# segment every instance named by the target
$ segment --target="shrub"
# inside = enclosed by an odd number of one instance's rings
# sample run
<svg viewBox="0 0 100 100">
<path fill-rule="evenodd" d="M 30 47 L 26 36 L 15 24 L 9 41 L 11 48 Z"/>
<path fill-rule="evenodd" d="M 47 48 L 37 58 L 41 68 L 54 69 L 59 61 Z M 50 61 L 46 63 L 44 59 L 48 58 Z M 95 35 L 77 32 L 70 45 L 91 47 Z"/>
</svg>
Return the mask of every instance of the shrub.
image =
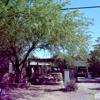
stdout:
<svg viewBox="0 0 100 100">
<path fill-rule="evenodd" d="M 75 81 L 72 80 L 68 83 L 67 84 L 65 88 L 65 91 L 69 91 L 68 92 L 72 91 L 76 91 L 78 88 L 77 83 L 76 85 Z"/>
</svg>

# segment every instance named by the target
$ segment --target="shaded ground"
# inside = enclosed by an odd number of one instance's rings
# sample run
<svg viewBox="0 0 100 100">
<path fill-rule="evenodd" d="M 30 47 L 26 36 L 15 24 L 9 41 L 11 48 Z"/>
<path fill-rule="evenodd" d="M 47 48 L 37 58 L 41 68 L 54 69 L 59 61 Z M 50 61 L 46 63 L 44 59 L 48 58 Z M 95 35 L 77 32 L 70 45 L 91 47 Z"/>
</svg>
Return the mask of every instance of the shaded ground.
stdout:
<svg viewBox="0 0 100 100">
<path fill-rule="evenodd" d="M 59 85 L 33 85 L 29 88 L 31 89 L 19 89 L 21 88 L 14 90 L 13 90 L 7 93 L 11 99 L 12 100 L 99 100 L 100 98 L 98 99 L 93 99 L 92 96 L 93 93 L 99 93 L 100 87 L 100 83 L 99 85 L 100 79 L 98 78 L 94 79 L 90 79 L 80 78 L 78 80 L 77 86 L 78 84 L 79 89 L 75 92 L 64 92 L 60 90 L 61 88 L 61 86 Z"/>
<path fill-rule="evenodd" d="M 78 77 L 78 82 L 76 83 L 100 83 L 100 78 L 89 79 L 84 77 Z"/>
</svg>

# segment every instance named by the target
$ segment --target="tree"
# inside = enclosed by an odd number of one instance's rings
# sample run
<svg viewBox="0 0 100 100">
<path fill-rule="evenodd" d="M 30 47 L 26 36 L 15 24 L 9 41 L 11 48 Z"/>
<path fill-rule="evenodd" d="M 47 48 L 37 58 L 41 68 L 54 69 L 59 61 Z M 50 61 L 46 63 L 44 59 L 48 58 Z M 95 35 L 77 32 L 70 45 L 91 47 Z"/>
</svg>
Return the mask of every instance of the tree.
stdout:
<svg viewBox="0 0 100 100">
<path fill-rule="evenodd" d="M 55 63 L 59 65 L 63 66 L 63 68 L 67 69 L 68 67 L 73 66 L 73 63 L 75 59 L 71 57 L 71 56 L 64 53 L 59 53 L 55 55 L 54 54 L 52 58 L 55 59 Z"/>
<path fill-rule="evenodd" d="M 71 55 L 75 55 L 74 54 L 81 49 L 87 50 L 87 43 L 89 39 L 90 39 L 88 34 L 87 33 L 88 26 L 92 23 L 91 19 L 84 18 L 83 15 L 76 10 L 71 12 L 67 11 L 67 13 L 63 15 L 63 11 L 59 9 L 65 6 L 68 2 L 60 4 L 56 3 L 55 0 L 2 0 L 4 1 L 0 1 L 0 51 L 4 53 L 9 59 L 12 63 L 18 73 L 21 74 L 22 70 L 27 59 L 30 54 L 36 50 L 39 49 L 49 50 L 52 53 L 60 51 L 66 52 Z"/>
<path fill-rule="evenodd" d="M 62 72 L 63 77 L 64 79 L 64 69 L 66 69 L 73 65 L 73 63 L 74 59 L 68 55 L 62 53 L 58 53 L 58 54 L 53 56 L 52 58 L 55 59 L 55 63 L 54 61 L 55 66 L 59 67 L 61 72 Z"/>
<path fill-rule="evenodd" d="M 88 59 L 89 64 L 93 73 L 95 74 L 99 74 L 100 76 L 100 50 L 93 50 L 95 51 L 91 51 L 90 55 L 90 59 Z"/>
<path fill-rule="evenodd" d="M 99 50 L 100 48 L 100 37 L 98 37 L 96 41 L 95 39 L 96 43 L 94 46 L 93 44 L 94 50 Z"/>
<path fill-rule="evenodd" d="M 93 73 L 95 74 L 99 74 L 100 76 L 100 37 L 98 37 L 96 41 L 97 42 L 94 46 L 94 50 L 90 52 L 90 59 L 88 59 L 88 61 L 92 70 Z"/>
<path fill-rule="evenodd" d="M 9 61 L 7 57 L 5 55 L 5 53 L 4 55 L 1 51 L 0 54 L 0 70 L 5 70 L 5 72 L 8 68 Z"/>
</svg>

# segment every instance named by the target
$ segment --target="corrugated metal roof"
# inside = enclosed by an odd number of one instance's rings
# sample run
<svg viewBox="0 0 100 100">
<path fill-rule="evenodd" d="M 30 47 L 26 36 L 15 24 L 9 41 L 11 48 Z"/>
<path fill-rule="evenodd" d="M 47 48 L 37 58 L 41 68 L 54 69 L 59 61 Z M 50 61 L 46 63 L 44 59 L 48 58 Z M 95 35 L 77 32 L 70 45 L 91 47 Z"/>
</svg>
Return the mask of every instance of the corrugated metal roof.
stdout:
<svg viewBox="0 0 100 100">
<path fill-rule="evenodd" d="M 86 61 L 74 61 L 73 67 L 74 66 L 88 66 L 88 62 Z"/>
<path fill-rule="evenodd" d="M 29 64 L 31 65 L 51 65 L 49 63 L 41 62 L 34 62 L 34 61 Z"/>
</svg>

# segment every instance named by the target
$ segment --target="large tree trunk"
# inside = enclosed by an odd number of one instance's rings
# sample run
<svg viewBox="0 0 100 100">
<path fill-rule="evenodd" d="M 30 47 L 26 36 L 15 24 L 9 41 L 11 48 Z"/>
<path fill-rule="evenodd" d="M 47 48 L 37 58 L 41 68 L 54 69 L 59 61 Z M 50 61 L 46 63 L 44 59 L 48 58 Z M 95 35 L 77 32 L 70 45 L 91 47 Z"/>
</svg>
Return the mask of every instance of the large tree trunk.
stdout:
<svg viewBox="0 0 100 100">
<path fill-rule="evenodd" d="M 21 78 L 21 72 L 20 67 L 17 63 L 15 66 L 15 68 L 16 80 L 18 82 L 20 82 Z"/>
</svg>

